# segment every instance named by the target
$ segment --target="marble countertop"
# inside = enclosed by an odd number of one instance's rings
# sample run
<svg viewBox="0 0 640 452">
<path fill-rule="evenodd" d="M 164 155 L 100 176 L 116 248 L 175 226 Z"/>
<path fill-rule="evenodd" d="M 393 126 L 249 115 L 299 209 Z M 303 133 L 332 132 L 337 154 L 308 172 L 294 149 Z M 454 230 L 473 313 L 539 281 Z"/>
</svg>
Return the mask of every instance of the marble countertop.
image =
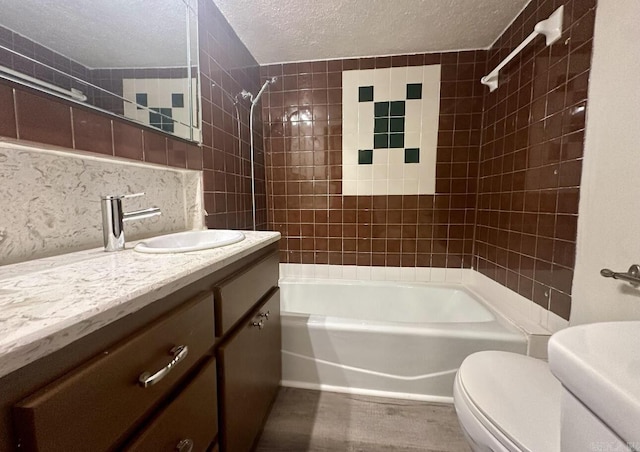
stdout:
<svg viewBox="0 0 640 452">
<path fill-rule="evenodd" d="M 237 261 L 255 251 L 279 240 L 280 233 L 246 231 L 244 240 L 235 244 L 215 249 L 187 253 L 165 254 L 144 254 L 133 251 L 134 242 L 127 244 L 128 250 L 106 254 L 102 248 L 72 253 L 0 267 L 0 377 L 53 352 L 86 335 L 182 288 L 229 264 Z"/>
</svg>

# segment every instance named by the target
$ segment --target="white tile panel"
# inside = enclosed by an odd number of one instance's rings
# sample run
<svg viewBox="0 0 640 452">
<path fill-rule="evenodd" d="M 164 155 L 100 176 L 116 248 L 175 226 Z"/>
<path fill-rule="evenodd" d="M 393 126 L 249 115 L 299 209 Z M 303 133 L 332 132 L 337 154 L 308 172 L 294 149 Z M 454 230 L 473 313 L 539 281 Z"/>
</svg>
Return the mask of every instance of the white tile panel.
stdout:
<svg viewBox="0 0 640 452">
<path fill-rule="evenodd" d="M 343 71 L 343 174 L 343 194 L 348 195 L 421 194 L 435 194 L 435 170 L 439 108 L 440 78 L 440 65 Z M 404 148 L 394 149 L 374 149 L 374 108 L 375 102 L 389 102 L 405 100 L 405 119 Z M 422 83 L 422 99 L 406 99 L 406 83 Z M 360 86 L 374 86 L 374 102 L 360 102 L 358 96 Z M 373 165 L 358 164 L 358 150 L 373 149 Z M 404 163 L 404 152 L 405 148 L 419 148 L 419 163 Z M 359 170 L 360 167 L 371 167 L 377 165 L 387 165 L 385 181 L 383 169 Z M 412 168 L 405 172 L 406 167 Z"/>
<path fill-rule="evenodd" d="M 389 98 L 384 100 L 402 100 L 406 99 L 406 94 L 407 74 L 406 67 L 400 67 L 398 68 L 391 68 L 387 70 L 390 72 L 391 78 L 390 87 Z"/>
<path fill-rule="evenodd" d="M 389 99 L 390 95 L 391 80 L 390 73 L 383 69 L 376 69 L 374 75 L 374 80 L 373 84 L 374 88 L 374 102 L 385 101 Z M 374 122 L 370 121 L 372 124 Z"/>
</svg>

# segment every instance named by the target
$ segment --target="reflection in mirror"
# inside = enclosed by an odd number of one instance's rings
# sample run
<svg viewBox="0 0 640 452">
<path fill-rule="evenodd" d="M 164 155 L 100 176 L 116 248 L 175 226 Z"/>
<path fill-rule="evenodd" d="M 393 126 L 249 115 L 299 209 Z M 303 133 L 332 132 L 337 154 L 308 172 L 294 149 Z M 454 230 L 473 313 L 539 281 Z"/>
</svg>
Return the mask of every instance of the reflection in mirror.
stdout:
<svg viewBox="0 0 640 452">
<path fill-rule="evenodd" d="M 89 2 L 85 0 L 0 0 L 0 77 L 153 127 L 167 133 L 191 140 L 200 141 L 198 101 L 197 35 L 195 5 L 191 6 L 192 0 L 114 0 Z"/>
</svg>

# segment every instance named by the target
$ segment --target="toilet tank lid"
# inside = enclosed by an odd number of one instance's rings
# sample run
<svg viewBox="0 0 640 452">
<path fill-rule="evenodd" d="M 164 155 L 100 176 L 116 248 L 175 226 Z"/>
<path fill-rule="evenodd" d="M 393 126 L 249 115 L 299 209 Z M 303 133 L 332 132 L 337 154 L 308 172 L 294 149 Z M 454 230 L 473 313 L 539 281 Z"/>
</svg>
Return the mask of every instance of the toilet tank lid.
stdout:
<svg viewBox="0 0 640 452">
<path fill-rule="evenodd" d="M 486 351 L 473 354 L 466 358 L 460 367 L 458 375 L 462 390 L 473 405 L 491 424 L 524 451 L 551 451 L 560 449 L 560 409 L 561 387 L 559 382 L 551 373 L 546 362 L 526 356 L 513 353 L 494 351 Z"/>
<path fill-rule="evenodd" d="M 630 321 L 604 322 L 570 327 L 553 335 L 549 343 L 549 362 L 551 371 L 571 393 L 624 441 L 636 445 L 640 438 L 640 352 L 637 347 L 640 342 L 640 321 Z"/>
</svg>

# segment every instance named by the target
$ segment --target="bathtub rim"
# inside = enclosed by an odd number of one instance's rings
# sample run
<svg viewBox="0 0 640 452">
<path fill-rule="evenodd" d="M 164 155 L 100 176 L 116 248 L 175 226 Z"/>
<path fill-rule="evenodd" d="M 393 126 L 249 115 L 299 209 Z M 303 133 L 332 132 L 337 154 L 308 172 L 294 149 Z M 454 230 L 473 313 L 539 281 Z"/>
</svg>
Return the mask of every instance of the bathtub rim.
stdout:
<svg viewBox="0 0 640 452">
<path fill-rule="evenodd" d="M 448 287 L 452 286 L 467 291 L 479 302 L 496 316 L 503 325 L 512 327 L 524 334 L 527 344 L 527 355 L 539 359 L 548 360 L 547 345 L 554 329 L 543 325 L 541 321 L 544 313 L 541 307 L 485 276 L 473 270 L 469 270 L 466 280 L 460 281 L 447 281 L 401 280 L 340 278 L 326 277 L 312 277 L 287 274 L 281 272 L 280 282 L 296 282 L 307 283 L 332 281 L 337 282 L 344 281 L 364 284 L 372 282 L 394 284 L 417 284 Z M 538 318 L 538 321 L 532 321 L 531 317 Z M 561 325 L 555 325 L 561 329 L 565 327 Z"/>
<path fill-rule="evenodd" d="M 440 289 L 450 289 L 456 291 L 460 291 L 477 303 L 485 310 L 490 318 L 485 320 L 453 321 L 415 322 L 389 321 L 384 321 L 368 320 L 362 322 L 373 325 L 390 324 L 399 326 L 404 325 L 409 326 L 417 324 L 445 324 L 449 323 L 456 324 L 491 323 L 497 320 L 497 313 L 478 296 L 462 284 L 448 283 L 437 283 L 413 281 L 403 281 L 399 282 L 391 281 L 332 279 L 298 278 L 286 277 L 279 280 L 280 287 L 293 284 L 312 285 L 324 283 L 345 286 L 390 286 L 402 288 L 403 287 L 434 287 Z M 324 315 L 323 317 L 330 318 L 343 318 L 339 316 Z M 288 313 L 303 314 L 295 311 L 283 311 Z M 310 316 L 322 316 L 319 314 L 307 314 Z M 360 319 L 348 317 L 356 321 Z"/>
<path fill-rule="evenodd" d="M 402 281 L 463 283 L 466 287 L 471 288 L 478 293 L 485 294 L 487 300 L 499 307 L 499 311 L 525 330 L 533 338 L 543 338 L 538 345 L 543 346 L 546 357 L 546 340 L 551 334 L 569 327 L 569 321 L 559 315 L 527 298 L 518 292 L 496 281 L 473 267 L 458 268 L 430 267 L 400 267 L 321 264 L 280 263 L 280 275 L 307 278 L 328 279 L 345 279 L 391 281 L 397 282 Z"/>
<path fill-rule="evenodd" d="M 279 285 L 283 284 L 303 284 L 308 285 L 320 283 L 334 283 L 340 285 L 369 285 L 418 286 L 436 287 L 442 289 L 451 289 L 463 291 L 486 309 L 494 316 L 494 319 L 481 322 L 449 322 L 453 325 L 468 324 L 489 324 L 494 322 L 498 322 L 507 329 L 514 329 L 524 337 L 527 342 L 529 337 L 527 330 L 519 325 L 508 316 L 502 313 L 498 308 L 479 293 L 463 283 L 447 282 L 401 281 L 365 280 L 321 278 L 308 278 L 289 276 L 279 278 Z M 394 322 L 374 322 L 372 321 L 367 323 L 378 325 L 384 324 L 401 325 L 411 328 L 412 323 Z M 313 314 L 307 314 L 283 310 L 282 313 L 286 314 L 307 315 L 312 318 Z M 448 322 L 429 322 L 427 323 L 419 323 L 419 325 L 441 325 Z"/>
<path fill-rule="evenodd" d="M 285 311 L 281 311 L 282 320 L 284 323 L 299 324 L 303 323 L 307 329 L 330 329 L 334 331 L 346 331 L 368 333 L 376 332 L 384 334 L 401 335 L 409 335 L 425 337 L 452 338 L 477 339 L 489 339 L 514 342 L 520 342 L 527 345 L 527 336 L 516 328 L 512 328 L 497 319 L 489 322 L 467 323 L 461 322 L 439 323 L 435 322 L 427 323 L 406 324 L 398 322 L 360 322 L 340 321 L 340 318 L 334 318 L 323 316 L 316 317 L 329 320 L 320 322 L 311 315 Z"/>
</svg>

